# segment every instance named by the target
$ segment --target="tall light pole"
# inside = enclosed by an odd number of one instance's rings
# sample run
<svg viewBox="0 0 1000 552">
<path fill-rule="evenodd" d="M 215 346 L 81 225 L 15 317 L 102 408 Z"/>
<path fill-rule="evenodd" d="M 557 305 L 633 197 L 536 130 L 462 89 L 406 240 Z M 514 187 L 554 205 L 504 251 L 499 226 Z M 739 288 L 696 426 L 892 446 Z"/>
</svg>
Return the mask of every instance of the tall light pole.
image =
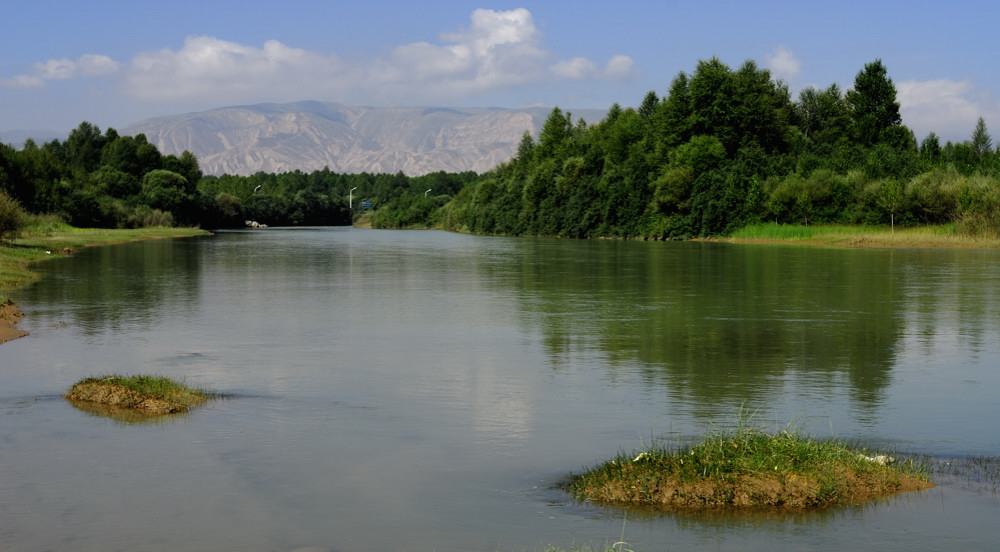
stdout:
<svg viewBox="0 0 1000 552">
<path fill-rule="evenodd" d="M 427 194 L 433 189 L 429 189 L 427 190 L 426 190 L 424 194 L 426 198 Z"/>
<path fill-rule="evenodd" d="M 357 189 L 357 187 L 353 187 L 349 192 L 349 209 L 353 210 L 353 191 Z"/>
</svg>

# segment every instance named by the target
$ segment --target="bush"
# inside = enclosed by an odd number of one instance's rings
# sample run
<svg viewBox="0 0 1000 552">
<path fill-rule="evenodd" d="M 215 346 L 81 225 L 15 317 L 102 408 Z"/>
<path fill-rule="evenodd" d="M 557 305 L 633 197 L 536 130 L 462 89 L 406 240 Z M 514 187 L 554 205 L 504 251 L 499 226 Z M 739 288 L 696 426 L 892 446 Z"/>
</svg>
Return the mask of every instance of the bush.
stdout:
<svg viewBox="0 0 1000 552">
<path fill-rule="evenodd" d="M 26 218 L 26 213 L 23 209 L 18 201 L 11 197 L 5 191 L 0 191 L 0 241 L 6 241 L 15 239 L 19 236 L 25 224 Z"/>
</svg>

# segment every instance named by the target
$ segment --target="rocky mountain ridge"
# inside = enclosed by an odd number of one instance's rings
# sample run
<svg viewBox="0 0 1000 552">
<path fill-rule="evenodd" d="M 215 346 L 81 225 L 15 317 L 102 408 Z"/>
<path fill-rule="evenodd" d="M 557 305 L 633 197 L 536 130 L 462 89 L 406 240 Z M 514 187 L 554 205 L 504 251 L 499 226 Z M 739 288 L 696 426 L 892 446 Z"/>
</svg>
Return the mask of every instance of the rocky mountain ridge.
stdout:
<svg viewBox="0 0 1000 552">
<path fill-rule="evenodd" d="M 292 103 L 225 107 L 201 112 L 148 119 L 117 130 L 124 135 L 142 134 L 164 154 L 178 154 L 186 150 L 195 154 L 204 173 L 246 175 L 262 171 L 272 173 L 300 170 L 306 172 L 327 168 L 338 173 L 402 173 L 413 176 L 436 172 L 484 172 L 513 157 L 524 133 L 537 134 L 552 108 L 505 109 L 493 108 L 348 107 L 340 104 L 307 101 Z M 593 124 L 605 115 L 600 109 L 572 113 L 575 121 L 581 117 Z"/>
</svg>

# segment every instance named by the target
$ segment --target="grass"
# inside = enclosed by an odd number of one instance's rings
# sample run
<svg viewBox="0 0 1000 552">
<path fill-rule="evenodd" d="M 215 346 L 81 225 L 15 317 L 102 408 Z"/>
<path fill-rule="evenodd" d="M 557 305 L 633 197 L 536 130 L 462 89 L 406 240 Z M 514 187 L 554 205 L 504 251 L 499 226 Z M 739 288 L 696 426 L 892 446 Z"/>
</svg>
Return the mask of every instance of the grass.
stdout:
<svg viewBox="0 0 1000 552">
<path fill-rule="evenodd" d="M 29 268 L 31 263 L 70 254 L 88 246 L 103 245 L 150 239 L 191 236 L 209 234 L 205 230 L 190 228 L 170 228 L 166 227 L 134 229 L 83 229 L 72 227 L 52 217 L 46 216 L 33 216 L 20 238 L 10 242 L 0 242 L 0 303 L 9 299 L 7 291 L 35 282 L 40 276 Z"/>
<path fill-rule="evenodd" d="M 74 384 L 64 397 L 73 401 L 91 402 L 121 408 L 138 410 L 151 415 L 185 412 L 192 407 L 206 402 L 211 395 L 206 390 L 191 388 L 179 382 L 164 377 L 145 375 L 108 375 L 97 377 L 88 377 Z"/>
<path fill-rule="evenodd" d="M 992 237 L 967 235 L 957 230 L 954 224 L 918 226 L 920 227 L 888 227 L 841 225 L 809 225 L 762 223 L 747 226 L 736 231 L 722 241 L 757 243 L 778 243 L 812 245 L 886 247 L 939 247 L 962 248 L 993 248 L 1000 247 L 1000 240 Z"/>
<path fill-rule="evenodd" d="M 623 506 L 642 506 L 670 509 L 729 508 L 823 508 L 839 504 L 859 503 L 898 492 L 931 487 L 923 466 L 911 461 L 889 463 L 890 457 L 868 452 L 840 441 L 813 439 L 793 431 L 770 433 L 757 429 L 741 427 L 735 431 L 714 433 L 693 446 L 676 448 L 654 447 L 637 454 L 623 454 L 569 479 L 564 487 L 578 499 Z"/>
</svg>

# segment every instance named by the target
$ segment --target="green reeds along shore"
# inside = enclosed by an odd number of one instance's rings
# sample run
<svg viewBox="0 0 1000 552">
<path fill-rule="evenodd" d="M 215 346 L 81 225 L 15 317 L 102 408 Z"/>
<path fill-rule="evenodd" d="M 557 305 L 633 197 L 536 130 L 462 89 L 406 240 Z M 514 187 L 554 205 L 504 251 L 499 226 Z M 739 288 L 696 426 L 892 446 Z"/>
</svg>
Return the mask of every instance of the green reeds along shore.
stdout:
<svg viewBox="0 0 1000 552">
<path fill-rule="evenodd" d="M 714 434 L 694 446 L 671 449 L 661 447 L 618 457 L 568 479 L 564 488 L 578 499 L 611 505 L 649 507 L 670 510 L 733 508 L 780 508 L 795 509 L 822 508 L 842 504 L 855 504 L 901 492 L 932 487 L 922 466 L 910 460 L 898 461 L 887 454 L 861 450 L 839 441 L 815 440 L 794 432 L 767 433 L 760 430 L 742 428 L 734 432 Z"/>
<path fill-rule="evenodd" d="M 867 247 L 994 248 L 1000 247 L 1000 239 L 996 236 L 962 231 L 953 224 L 930 225 L 911 227 L 894 227 L 826 224 L 814 225 L 759 223 L 741 228 L 722 240 L 734 242 Z"/>
<path fill-rule="evenodd" d="M 207 401 L 211 394 L 204 390 L 191 388 L 183 384 L 164 377 L 144 375 L 109 375 L 105 376 L 86 378 L 74 384 L 65 396 L 68 400 L 95 403 L 118 408 L 135 410 L 148 415 L 158 415 L 184 412 Z"/>
</svg>

